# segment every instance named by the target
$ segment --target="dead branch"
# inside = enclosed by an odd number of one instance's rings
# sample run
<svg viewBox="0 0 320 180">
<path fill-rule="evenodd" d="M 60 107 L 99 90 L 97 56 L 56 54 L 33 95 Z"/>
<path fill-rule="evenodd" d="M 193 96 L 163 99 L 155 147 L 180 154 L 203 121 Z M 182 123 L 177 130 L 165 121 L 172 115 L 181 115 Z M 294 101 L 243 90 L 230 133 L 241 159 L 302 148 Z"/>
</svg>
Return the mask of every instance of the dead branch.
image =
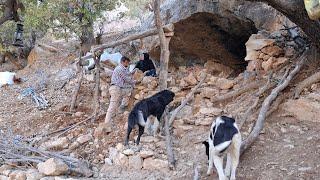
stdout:
<svg viewBox="0 0 320 180">
<path fill-rule="evenodd" d="M 15 136 L 8 132 L 0 132 L 0 155 L 6 164 L 17 163 L 25 163 L 29 164 L 36 163 L 40 163 L 45 161 L 51 158 L 55 158 L 60 159 L 68 165 L 71 172 L 76 172 L 81 175 L 88 177 L 92 176 L 92 171 L 88 168 L 87 164 L 78 159 L 58 153 L 59 152 L 52 152 L 39 149 L 31 146 L 26 142 L 22 139 Z M 76 171 L 80 169 L 83 171 Z"/>
<path fill-rule="evenodd" d="M 264 101 L 260 110 L 257 121 L 253 129 L 245 141 L 242 143 L 241 148 L 241 154 L 252 145 L 252 144 L 258 137 L 260 133 L 263 128 L 267 113 L 272 103 L 277 97 L 279 93 L 285 89 L 293 78 L 300 70 L 306 61 L 306 55 L 309 51 L 310 50 L 306 50 L 299 59 L 295 67 L 289 74 L 282 83 L 278 85 L 275 89 L 273 89 L 271 93 Z"/>
<path fill-rule="evenodd" d="M 189 101 L 193 99 L 194 95 L 194 94 L 197 90 L 203 83 L 205 80 L 207 76 L 207 74 L 205 73 L 203 73 L 201 74 L 202 78 L 200 81 L 191 91 L 181 102 L 180 106 L 175 109 L 172 113 L 170 113 L 171 115 L 169 120 L 170 126 L 171 126 L 175 118 L 179 112 Z"/>
<path fill-rule="evenodd" d="M 311 85 L 320 81 L 320 71 L 307 78 L 298 84 L 296 88 L 295 89 L 294 98 L 299 98 L 300 93 L 302 92 L 304 88 L 311 86 Z"/>
<path fill-rule="evenodd" d="M 261 86 L 263 84 L 260 82 L 254 82 L 250 84 L 236 90 L 223 95 L 216 96 L 212 98 L 211 99 L 212 102 L 217 102 L 226 100 L 240 95 L 253 89 L 255 89 Z"/>
</svg>

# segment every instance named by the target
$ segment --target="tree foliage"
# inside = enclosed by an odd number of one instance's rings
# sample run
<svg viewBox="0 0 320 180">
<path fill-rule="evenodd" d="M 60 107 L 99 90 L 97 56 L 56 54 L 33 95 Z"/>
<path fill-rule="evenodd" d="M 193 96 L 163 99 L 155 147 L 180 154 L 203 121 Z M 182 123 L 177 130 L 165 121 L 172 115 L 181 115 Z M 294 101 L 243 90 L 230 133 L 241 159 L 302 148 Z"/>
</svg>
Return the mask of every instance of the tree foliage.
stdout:
<svg viewBox="0 0 320 180">
<path fill-rule="evenodd" d="M 152 0 L 121 0 L 129 10 L 128 11 L 126 14 L 129 16 L 139 18 L 141 20 L 143 20 L 143 16 L 145 15 L 145 12 L 152 9 L 151 4 L 152 4 Z"/>
<path fill-rule="evenodd" d="M 20 2 L 24 5 L 25 9 L 24 12 L 19 11 L 19 15 L 23 21 L 24 27 L 24 36 L 26 40 L 31 37 L 32 33 L 36 32 L 37 37 L 43 36 L 49 30 L 58 37 L 66 37 L 64 38 L 75 37 L 80 38 L 83 34 L 84 26 L 92 32 L 93 30 L 92 24 L 98 19 L 103 17 L 103 12 L 111 10 L 115 8 L 118 2 L 113 0 L 45 0 L 41 2 L 34 0 L 21 0 Z M 12 21 L 6 21 L 4 24 L 0 25 L 0 43 L 10 44 L 13 40 L 13 36 L 16 29 L 16 22 Z M 1 16 L 5 13 L 1 10 L 0 15 Z"/>
</svg>

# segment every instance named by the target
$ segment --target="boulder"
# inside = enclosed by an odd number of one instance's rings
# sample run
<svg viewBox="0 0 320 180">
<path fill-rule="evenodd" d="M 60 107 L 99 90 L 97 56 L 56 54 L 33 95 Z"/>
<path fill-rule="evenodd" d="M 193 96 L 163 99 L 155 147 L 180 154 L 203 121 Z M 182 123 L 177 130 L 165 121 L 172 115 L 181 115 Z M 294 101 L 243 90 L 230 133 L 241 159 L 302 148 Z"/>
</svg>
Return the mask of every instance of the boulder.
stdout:
<svg viewBox="0 0 320 180">
<path fill-rule="evenodd" d="M 129 159 L 129 168 L 135 170 L 141 170 L 142 168 L 143 163 L 142 158 L 138 155 L 134 155 L 136 156 L 130 156 Z"/>
<path fill-rule="evenodd" d="M 123 151 L 125 147 L 124 146 L 122 143 L 118 143 L 116 146 L 116 149 L 121 152 L 122 151 Z M 127 126 L 126 125 L 126 127 L 127 127 Z"/>
<path fill-rule="evenodd" d="M 90 134 L 85 134 L 87 135 L 83 135 L 79 137 L 78 137 L 76 141 L 81 144 L 83 144 L 93 139 L 93 136 Z"/>
<path fill-rule="evenodd" d="M 112 166 L 111 165 L 113 164 L 111 159 L 110 158 L 106 158 L 105 160 L 105 164 L 108 165 Z"/>
<path fill-rule="evenodd" d="M 29 169 L 28 171 L 27 169 L 26 176 L 26 180 L 40 180 L 43 176 L 44 178 L 44 175 L 40 173 L 37 169 Z"/>
<path fill-rule="evenodd" d="M 274 57 L 270 57 L 267 61 L 263 61 L 262 64 L 262 68 L 265 69 L 263 70 L 267 72 L 272 69 L 274 61 L 275 61 L 275 58 Z"/>
<path fill-rule="evenodd" d="M 118 155 L 114 160 L 114 164 L 120 166 L 124 167 L 128 167 L 129 163 L 129 158 L 125 155 L 121 153 L 118 153 Z"/>
<path fill-rule="evenodd" d="M 112 161 L 113 163 L 115 160 L 118 156 L 119 152 L 116 148 L 112 147 L 110 147 L 109 150 L 109 157 Z"/>
<path fill-rule="evenodd" d="M 305 98 L 299 98 L 301 99 L 293 100 L 291 99 L 284 103 L 283 109 L 291 115 L 292 115 L 301 121 L 307 121 L 316 122 L 316 123 L 320 122 L 318 116 L 319 111 L 320 113 L 320 103 L 316 101 Z"/>
<path fill-rule="evenodd" d="M 180 82 L 179 86 L 183 88 L 183 87 L 187 87 L 188 85 L 188 83 L 183 79 L 181 79 Z"/>
<path fill-rule="evenodd" d="M 247 54 L 245 58 L 246 61 L 254 61 L 258 59 L 260 54 L 260 52 L 259 51 L 251 50 L 247 50 Z"/>
<path fill-rule="evenodd" d="M 154 154 L 154 152 L 150 150 L 144 150 L 139 153 L 141 158 L 145 159 L 153 156 Z"/>
<path fill-rule="evenodd" d="M 17 171 L 12 171 L 14 172 L 10 173 L 9 178 L 9 180 L 26 180 L 27 176 L 26 178 L 26 172 L 18 170 L 15 170 Z"/>
<path fill-rule="evenodd" d="M 109 133 L 112 132 L 112 129 L 110 124 L 104 123 L 100 123 L 97 128 L 96 128 L 94 133 L 94 137 L 98 138 L 102 137 L 105 133 Z"/>
<path fill-rule="evenodd" d="M 144 160 L 143 164 L 143 168 L 147 170 L 166 170 L 168 167 L 168 162 L 163 160 L 150 158 L 148 158 Z"/>
<path fill-rule="evenodd" d="M 134 151 L 131 149 L 127 149 L 122 152 L 122 153 L 128 156 L 134 155 Z"/>
<path fill-rule="evenodd" d="M 269 46 L 267 47 L 266 47 L 260 50 L 262 51 L 262 52 L 271 56 L 276 57 L 277 57 L 284 53 L 283 49 L 279 48 L 281 47 L 275 46 Z"/>
<path fill-rule="evenodd" d="M 62 160 L 53 158 L 51 158 L 46 161 L 42 163 L 39 163 L 37 166 L 40 173 L 50 176 L 57 176 L 62 175 L 68 172 L 68 167 Z"/>
<path fill-rule="evenodd" d="M 185 120 L 181 119 L 177 118 L 179 119 L 174 120 L 172 125 L 174 128 L 178 128 L 180 125 L 184 125 L 184 121 Z"/>
<path fill-rule="evenodd" d="M 141 81 L 144 77 L 144 73 L 140 70 L 136 70 L 136 71 L 133 75 L 134 80 L 139 81 Z"/>
<path fill-rule="evenodd" d="M 252 34 L 248 40 L 245 45 L 246 45 L 247 50 L 260 50 L 265 47 L 273 45 L 275 42 L 275 40 L 273 39 L 267 39 L 260 36 L 262 35 L 258 34 Z"/>
<path fill-rule="evenodd" d="M 191 72 L 191 74 L 190 72 L 188 76 L 184 78 L 185 82 L 190 86 L 193 86 L 197 84 L 198 83 L 197 79 L 196 79 L 194 74 Z"/>
<path fill-rule="evenodd" d="M 287 62 L 288 62 L 289 59 L 285 57 L 280 57 L 276 59 L 272 66 L 274 67 L 272 68 L 275 68 Z"/>
<path fill-rule="evenodd" d="M 204 115 L 213 116 L 217 116 L 221 114 L 222 112 L 222 110 L 218 108 L 211 107 L 211 108 L 202 107 L 201 109 L 200 107 L 199 113 Z"/>
<path fill-rule="evenodd" d="M 232 80 L 229 80 L 224 78 L 214 77 L 214 76 L 210 78 L 209 84 L 214 85 L 219 88 L 223 90 L 231 89 L 234 85 L 236 83 Z"/>
<path fill-rule="evenodd" d="M 69 141 L 67 137 L 61 137 L 63 138 L 54 139 L 56 140 L 51 140 L 42 144 L 40 147 L 42 149 L 47 150 L 52 149 L 59 150 L 67 148 L 69 144 Z"/>
<path fill-rule="evenodd" d="M 213 120 L 212 118 L 208 118 L 200 119 L 198 118 L 197 120 L 196 118 L 195 125 L 200 126 L 198 125 L 206 126 L 210 126 L 212 124 Z"/>
<path fill-rule="evenodd" d="M 209 98 L 209 99 L 216 95 L 217 93 L 218 95 L 218 90 L 217 90 L 213 88 L 208 87 L 204 87 L 202 90 L 200 95 L 204 98 Z"/>
</svg>

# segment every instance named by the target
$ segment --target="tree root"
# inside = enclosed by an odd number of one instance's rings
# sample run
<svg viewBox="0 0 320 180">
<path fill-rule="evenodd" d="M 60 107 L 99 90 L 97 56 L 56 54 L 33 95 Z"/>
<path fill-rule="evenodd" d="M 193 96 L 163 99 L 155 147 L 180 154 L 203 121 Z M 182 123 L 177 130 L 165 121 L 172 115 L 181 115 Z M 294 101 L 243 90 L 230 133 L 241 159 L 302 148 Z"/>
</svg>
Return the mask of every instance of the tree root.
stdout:
<svg viewBox="0 0 320 180">
<path fill-rule="evenodd" d="M 284 79 L 284 81 L 280 83 L 277 87 L 273 89 L 271 93 L 264 101 L 260 110 L 257 121 L 253 129 L 249 135 L 246 140 L 244 140 L 241 146 L 241 154 L 253 144 L 258 137 L 262 129 L 263 129 L 265 120 L 270 107 L 272 103 L 277 97 L 279 93 L 285 89 L 293 78 L 300 70 L 306 61 L 307 57 L 306 56 L 309 51 L 310 50 L 306 50 L 301 56 L 296 64 L 295 68 L 292 70 L 286 78 L 282 78 Z"/>
</svg>

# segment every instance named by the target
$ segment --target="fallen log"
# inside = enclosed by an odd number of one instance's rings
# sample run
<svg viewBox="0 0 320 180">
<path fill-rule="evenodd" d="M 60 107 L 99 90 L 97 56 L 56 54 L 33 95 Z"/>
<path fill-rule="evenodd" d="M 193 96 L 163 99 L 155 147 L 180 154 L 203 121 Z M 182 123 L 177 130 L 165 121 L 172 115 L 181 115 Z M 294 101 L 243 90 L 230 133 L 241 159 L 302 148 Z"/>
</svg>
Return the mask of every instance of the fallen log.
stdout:
<svg viewBox="0 0 320 180">
<path fill-rule="evenodd" d="M 269 96 L 265 99 L 260 110 L 257 121 L 253 129 L 249 135 L 246 140 L 244 140 L 241 146 L 241 154 L 253 144 L 253 143 L 258 137 L 260 133 L 263 128 L 267 113 L 273 101 L 277 98 L 278 94 L 284 90 L 289 84 L 290 82 L 293 78 L 300 70 L 306 61 L 306 56 L 310 50 L 306 50 L 301 56 L 295 66 L 295 68 L 291 71 L 287 77 L 283 78 L 284 79 L 277 87 L 273 89 Z"/>
</svg>

